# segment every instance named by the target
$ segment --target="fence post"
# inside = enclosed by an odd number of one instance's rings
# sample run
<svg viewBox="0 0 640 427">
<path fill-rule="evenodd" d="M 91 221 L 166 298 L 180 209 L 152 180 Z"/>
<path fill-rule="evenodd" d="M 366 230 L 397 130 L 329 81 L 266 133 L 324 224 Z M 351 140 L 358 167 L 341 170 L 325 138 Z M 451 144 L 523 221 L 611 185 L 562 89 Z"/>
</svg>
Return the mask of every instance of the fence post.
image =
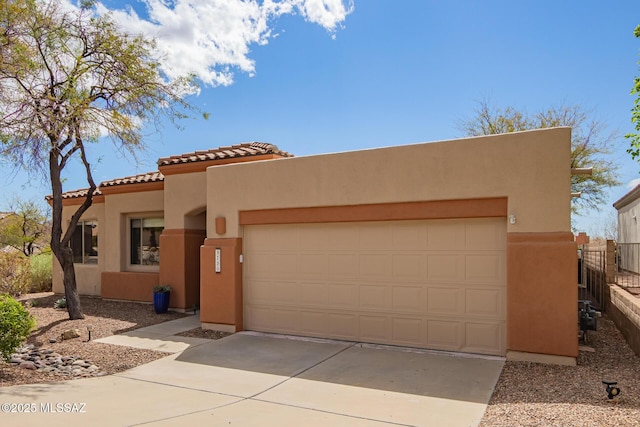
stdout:
<svg viewBox="0 0 640 427">
<path fill-rule="evenodd" d="M 615 244 L 614 240 L 606 240 L 606 257 L 605 261 L 606 275 L 606 283 L 615 283 Z"/>
</svg>

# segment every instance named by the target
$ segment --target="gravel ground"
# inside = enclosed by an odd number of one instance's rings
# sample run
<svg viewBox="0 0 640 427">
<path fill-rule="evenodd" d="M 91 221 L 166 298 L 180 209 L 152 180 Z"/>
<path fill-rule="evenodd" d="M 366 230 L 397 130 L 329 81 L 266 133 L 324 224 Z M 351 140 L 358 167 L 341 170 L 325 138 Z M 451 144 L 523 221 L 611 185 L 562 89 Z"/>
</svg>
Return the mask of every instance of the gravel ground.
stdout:
<svg viewBox="0 0 640 427">
<path fill-rule="evenodd" d="M 190 337 L 210 339 L 219 339 L 231 335 L 230 333 L 215 330 L 196 328 L 191 330 L 176 334 L 178 336 Z"/>
<path fill-rule="evenodd" d="M 640 426 L 640 358 L 635 355 L 613 323 L 607 317 L 598 319 L 598 331 L 589 333 L 589 346 L 596 351 L 580 351 L 578 366 L 572 367 L 546 365 L 523 362 L 506 362 L 487 410 L 481 423 L 483 427 L 508 426 Z M 617 381 L 622 393 L 612 400 L 608 400 L 602 381 Z"/>
<path fill-rule="evenodd" d="M 27 342 L 43 348 L 49 348 L 64 356 L 77 356 L 83 359 L 89 359 L 102 370 L 111 375 L 166 356 L 167 353 L 106 344 L 88 341 L 87 324 L 92 326 L 92 340 L 183 317 L 184 314 L 172 312 L 164 314 L 156 314 L 152 305 L 139 303 L 104 301 L 98 298 L 81 297 L 81 305 L 86 318 L 81 320 L 68 320 L 67 310 L 55 310 L 52 304 L 61 297 L 48 293 L 26 295 L 20 298 L 29 308 L 30 313 L 36 318 L 37 328 L 31 335 Z M 57 381 L 63 379 L 53 374 L 17 368 L 0 360 L 0 386 Z M 69 329 L 78 329 L 81 337 L 63 341 L 59 340 L 61 333 Z M 49 339 L 57 339 L 57 343 L 50 343 Z"/>
<path fill-rule="evenodd" d="M 536 364 L 524 362 L 506 362 L 487 410 L 480 426 L 640 426 L 640 358 L 633 353 L 611 321 L 604 317 L 598 321 L 598 332 L 590 332 L 588 345 L 595 351 L 580 351 L 578 366 L 572 367 Z M 156 314 L 150 304 L 103 301 L 96 298 L 80 298 L 86 319 L 68 321 L 66 311 L 53 309 L 53 303 L 59 298 L 50 293 L 25 296 L 22 301 L 39 301 L 28 310 L 37 318 L 38 328 L 27 341 L 39 346 L 48 347 L 61 354 L 89 359 L 107 373 L 112 374 L 164 357 L 166 353 L 131 348 L 87 341 L 87 325 L 93 326 L 92 338 L 99 338 L 182 317 L 181 313 Z M 17 368 L 0 361 L 0 386 L 57 381 L 62 378 L 49 374 Z M 179 335 L 214 339 L 218 339 L 228 334 L 198 328 Z M 50 344 L 48 339 L 57 339 L 63 330 L 76 328 L 81 331 L 81 338 Z M 622 393 L 612 401 L 607 398 L 602 380 L 617 381 Z"/>
</svg>

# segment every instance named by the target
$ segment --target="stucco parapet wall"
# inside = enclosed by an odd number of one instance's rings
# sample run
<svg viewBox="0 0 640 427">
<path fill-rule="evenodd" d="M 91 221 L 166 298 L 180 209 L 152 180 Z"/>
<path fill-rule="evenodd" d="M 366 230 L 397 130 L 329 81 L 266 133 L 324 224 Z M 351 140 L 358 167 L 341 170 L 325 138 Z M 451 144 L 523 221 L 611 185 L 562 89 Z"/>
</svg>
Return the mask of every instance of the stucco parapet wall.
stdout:
<svg viewBox="0 0 640 427">
<path fill-rule="evenodd" d="M 550 232 L 570 230 L 571 176 L 570 162 L 571 148 L 571 130 L 566 127 L 446 141 L 281 159 L 276 162 L 255 162 L 207 168 L 207 208 L 208 237 L 218 237 L 213 228 L 216 217 L 225 217 L 227 222 L 225 237 L 240 237 L 242 233 L 238 212 L 266 209 L 272 209 L 359 205 L 423 201 L 508 198 L 508 215 L 514 215 L 515 224 L 508 224 L 508 232 Z"/>
</svg>

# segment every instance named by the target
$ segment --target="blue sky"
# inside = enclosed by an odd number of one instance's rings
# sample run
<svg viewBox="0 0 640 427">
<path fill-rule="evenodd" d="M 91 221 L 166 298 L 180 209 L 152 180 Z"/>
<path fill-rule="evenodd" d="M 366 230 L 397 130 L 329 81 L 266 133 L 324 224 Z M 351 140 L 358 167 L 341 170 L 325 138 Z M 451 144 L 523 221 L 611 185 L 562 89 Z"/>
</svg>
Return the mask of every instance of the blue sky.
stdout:
<svg viewBox="0 0 640 427">
<path fill-rule="evenodd" d="M 640 166 L 626 152 L 628 143 L 622 136 L 633 129 L 629 118 L 634 99 L 629 93 L 634 77 L 640 75 L 638 63 L 640 40 L 633 37 L 633 30 L 640 22 L 639 1 L 532 1 L 356 0 L 352 3 L 335 0 L 286 0 L 291 9 L 272 14 L 255 12 L 278 2 L 257 3 L 247 29 L 249 37 L 240 35 L 235 21 L 224 14 L 186 30 L 216 32 L 211 40 L 230 40 L 237 44 L 230 61 L 223 52 L 203 65 L 210 70 L 228 70 L 223 79 L 210 81 L 191 102 L 212 115 L 208 121 L 199 118 L 184 120 L 180 131 L 168 124 L 160 133 L 147 137 L 148 150 L 136 161 L 122 157 L 108 144 L 90 146 L 96 182 L 153 170 L 159 157 L 255 140 L 269 142 L 298 156 L 457 138 L 463 136 L 456 124 L 472 115 L 478 101 L 488 97 L 496 106 L 514 106 L 532 112 L 557 104 L 579 104 L 592 111 L 594 116 L 622 135 L 616 140 L 613 159 L 619 166 L 621 186 L 611 189 L 607 206 L 574 219 L 577 229 L 592 232 L 616 212 L 610 205 L 628 191 L 627 183 L 640 177 Z M 40 199 L 51 191 L 43 180 L 16 174 L 6 164 L 1 168 L 0 210 L 15 196 Z M 122 10 L 129 2 L 142 20 L 154 15 L 145 8 L 154 6 L 155 0 L 144 3 L 104 0 L 104 8 Z M 173 48 L 175 64 L 190 64 L 207 55 L 185 48 Z M 174 11 L 188 22 L 181 6 L 196 10 L 205 0 L 174 0 L 162 13 Z M 87 187 L 80 168 L 75 168 L 66 176 L 65 190 Z M 240 0 L 217 0 L 221 13 L 245 13 Z M 321 13 L 312 7 L 323 1 L 334 8 Z M 156 31 L 172 20 L 155 20 Z M 164 37 L 169 38 L 184 30 L 184 25 Z"/>
</svg>

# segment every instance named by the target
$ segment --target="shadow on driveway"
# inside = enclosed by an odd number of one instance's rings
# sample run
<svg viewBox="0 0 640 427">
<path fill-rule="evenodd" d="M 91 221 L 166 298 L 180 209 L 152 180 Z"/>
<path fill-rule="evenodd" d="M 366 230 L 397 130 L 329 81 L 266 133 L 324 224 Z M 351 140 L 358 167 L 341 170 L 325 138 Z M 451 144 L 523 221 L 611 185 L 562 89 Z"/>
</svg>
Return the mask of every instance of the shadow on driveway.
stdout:
<svg viewBox="0 0 640 427">
<path fill-rule="evenodd" d="M 186 362 L 237 370 L 255 372 L 313 381 L 416 395 L 486 404 L 490 398 L 504 363 L 501 359 L 445 355 L 419 350 L 374 346 L 348 342 L 296 339 L 274 336 L 239 333 L 228 337 L 188 349 L 177 357 L 176 361 Z"/>
</svg>

